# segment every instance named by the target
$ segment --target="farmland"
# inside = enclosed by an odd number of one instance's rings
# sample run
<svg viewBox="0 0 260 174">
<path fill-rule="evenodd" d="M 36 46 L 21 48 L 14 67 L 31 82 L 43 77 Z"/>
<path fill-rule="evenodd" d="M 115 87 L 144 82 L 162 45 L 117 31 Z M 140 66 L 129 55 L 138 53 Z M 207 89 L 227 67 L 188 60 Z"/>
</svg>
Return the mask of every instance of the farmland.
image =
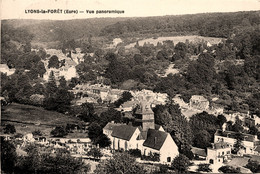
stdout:
<svg viewBox="0 0 260 174">
<path fill-rule="evenodd" d="M 48 111 L 40 107 L 30 106 L 21 104 L 13 103 L 11 104 L 2 108 L 1 119 L 2 122 L 1 125 L 9 123 L 15 125 L 17 133 L 23 133 L 31 132 L 35 130 L 41 130 L 42 133 L 48 134 L 53 127 L 58 126 L 66 126 L 67 123 L 80 123 L 82 122 L 78 119 L 74 117 L 51 111 Z"/>
</svg>

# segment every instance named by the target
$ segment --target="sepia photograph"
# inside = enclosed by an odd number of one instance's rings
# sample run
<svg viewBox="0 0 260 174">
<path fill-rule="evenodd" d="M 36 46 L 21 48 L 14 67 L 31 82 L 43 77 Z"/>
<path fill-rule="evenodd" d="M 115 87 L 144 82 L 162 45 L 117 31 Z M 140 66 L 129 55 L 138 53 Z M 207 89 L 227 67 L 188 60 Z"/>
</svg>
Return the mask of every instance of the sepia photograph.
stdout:
<svg viewBox="0 0 260 174">
<path fill-rule="evenodd" d="M 0 84 L 1 116 L 0 126 L 1 166 L 0 173 L 5 174 L 161 174 L 198 173 L 260 173 L 260 0 L 0 0 L 1 32 Z"/>
</svg>

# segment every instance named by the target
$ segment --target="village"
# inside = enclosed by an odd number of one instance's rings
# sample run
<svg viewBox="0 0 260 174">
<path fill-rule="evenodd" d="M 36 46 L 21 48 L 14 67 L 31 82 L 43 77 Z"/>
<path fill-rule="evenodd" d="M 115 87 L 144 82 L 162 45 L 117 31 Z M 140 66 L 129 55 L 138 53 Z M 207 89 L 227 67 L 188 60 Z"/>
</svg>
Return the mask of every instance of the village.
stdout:
<svg viewBox="0 0 260 174">
<path fill-rule="evenodd" d="M 164 130 L 162 126 L 155 123 L 154 113 L 152 109 L 157 105 L 164 105 L 169 102 L 168 94 L 157 93 L 147 90 L 139 91 L 126 91 L 132 94 L 131 100 L 125 102 L 115 109 L 128 117 L 133 117 L 133 110 L 136 108 L 135 114 L 139 116 L 141 124 L 138 126 L 133 126 L 131 122 L 127 123 L 116 123 L 113 121 L 107 123 L 103 129 L 103 133 L 109 138 L 111 145 L 105 148 L 100 148 L 99 145 L 95 145 L 87 135 L 87 129 L 88 125 L 83 126 L 74 125 L 70 131 L 76 133 L 68 136 L 55 138 L 48 135 L 46 136 L 33 135 L 33 133 L 18 136 L 7 134 L 0 134 L 7 140 L 13 140 L 18 142 L 16 149 L 19 155 L 26 155 L 25 148 L 29 145 L 33 144 L 54 153 L 59 149 L 64 149 L 70 152 L 73 157 L 86 159 L 88 162 L 93 160 L 93 165 L 91 171 L 95 170 L 96 161 L 104 160 L 112 156 L 114 152 L 127 152 L 136 151 L 140 156 L 136 159 L 139 163 L 156 165 L 160 164 L 167 165 L 171 165 L 173 159 L 179 155 L 178 147 L 170 134 Z M 246 134 L 241 134 L 242 137 L 241 142 L 244 146 L 235 154 L 231 154 L 237 141 L 237 133 L 232 131 L 226 131 L 228 121 L 235 122 L 236 118 L 242 120 L 244 127 L 254 126 L 258 127 L 260 124 L 260 120 L 257 116 L 253 116 L 248 113 L 233 113 L 225 112 L 223 108 L 209 106 L 210 101 L 204 97 L 199 95 L 192 96 L 189 103 L 185 103 L 177 94 L 171 101 L 179 105 L 182 113 L 188 119 L 193 115 L 198 113 L 207 112 L 215 116 L 224 115 L 227 121 L 222 125 L 222 129 L 218 129 L 214 135 L 214 140 L 209 147 L 205 149 L 196 147 L 190 147 L 194 157 L 188 171 L 197 171 L 200 164 L 208 164 L 213 173 L 218 172 L 218 168 L 224 165 L 230 165 L 240 169 L 244 173 L 251 173 L 251 171 L 245 167 L 250 160 L 260 161 L 260 141 L 256 135 Z M 117 101 L 126 90 L 113 89 L 109 86 L 101 84 L 82 84 L 74 87 L 71 91 L 75 96 L 74 105 L 81 105 L 87 102 L 102 106 Z M 99 152 L 98 154 L 90 153 L 92 148 Z"/>
<path fill-rule="evenodd" d="M 139 124 L 134 126 L 131 121 L 127 123 L 115 123 L 113 120 L 105 125 L 103 132 L 108 138 L 111 143 L 109 147 L 104 148 L 100 148 L 98 143 L 96 146 L 87 135 L 88 133 L 86 125 L 79 128 L 76 124 L 70 131 L 79 133 L 63 137 L 41 136 L 30 133 L 18 137 L 7 134 L 0 134 L 7 140 L 14 140 L 18 142 L 16 149 L 19 155 L 27 155 L 25 148 L 29 145 L 34 144 L 52 153 L 56 153 L 57 149 L 64 149 L 70 152 L 73 157 L 85 159 L 87 162 L 91 161 L 91 171 L 93 172 L 98 162 L 110 158 L 114 152 L 134 152 L 138 154 L 136 158 L 139 163 L 153 165 L 161 164 L 170 166 L 172 162 L 179 154 L 178 147 L 169 132 L 165 131 L 161 125 L 155 124 L 154 109 L 157 105 L 165 105 L 171 102 L 179 106 L 182 114 L 188 121 L 193 115 L 205 112 L 214 116 L 223 115 L 226 119 L 226 123 L 222 124 L 222 129 L 218 129 L 214 135 L 214 140 L 209 147 L 205 149 L 196 147 L 190 147 L 194 157 L 188 171 L 198 171 L 199 165 L 207 165 L 214 174 L 221 166 L 230 165 L 240 169 L 244 173 L 251 173 L 251 171 L 245 167 L 250 160 L 255 160 L 260 162 L 260 141 L 256 135 L 246 134 L 241 134 L 243 147 L 235 154 L 231 153 L 237 141 L 236 132 L 226 130 L 227 122 L 234 122 L 238 119 L 242 120 L 243 126 L 247 129 L 251 126 L 255 126 L 259 128 L 260 122 L 260 118 L 254 115 L 247 113 L 231 112 L 226 112 L 223 106 L 214 103 L 218 98 L 208 99 L 201 95 L 193 95 L 187 104 L 178 94 L 171 98 L 165 93 L 159 93 L 144 89 L 142 90 L 124 90 L 112 88 L 111 86 L 100 83 L 92 83 L 77 84 L 70 92 L 74 95 L 74 99 L 71 105 L 80 106 L 85 103 L 92 103 L 96 107 L 107 108 L 110 104 L 119 100 L 126 91 L 131 95 L 131 99 L 122 103 L 115 109 L 120 112 L 125 117 L 138 120 Z M 64 61 L 64 66 L 57 69 L 48 67 L 48 59 L 43 62 L 47 72 L 43 76 L 44 81 L 49 81 L 50 74 L 53 74 L 57 84 L 62 76 L 67 80 L 78 76 L 75 66 L 84 60 L 79 48 L 71 53 L 71 59 L 57 50 L 46 50 L 47 54 L 59 56 L 59 61 Z M 7 73 L 8 77 L 16 71 L 8 68 L 5 64 L 1 64 L 1 72 Z M 40 104 L 44 99 L 43 95 L 34 95 Z M 138 115 L 138 119 L 133 114 Z"/>
<path fill-rule="evenodd" d="M 68 20 L 38 19 L 22 19 L 1 19 L 1 56 L 0 69 L 1 87 L 0 91 L 1 113 L 0 135 L 1 139 L 1 173 L 34 174 L 48 173 L 81 174 L 86 173 L 109 174 L 159 174 L 188 173 L 260 173 L 260 95 L 259 91 L 260 67 L 260 28 L 259 11 L 233 11 L 239 3 L 244 10 L 245 5 L 240 2 L 223 5 L 210 4 L 206 7 L 234 7 L 231 12 L 204 11 L 199 13 L 175 14 L 176 8 L 181 4 L 187 9 L 189 4 L 193 8 L 202 7 L 202 4 L 189 2 L 167 3 L 160 6 L 152 1 L 148 3 L 122 3 L 128 7 L 145 12 L 147 7 L 151 6 L 152 12 L 162 9 L 159 16 L 129 16 L 130 10 L 115 8 L 119 3 L 96 2 L 92 3 L 103 7 L 106 12 L 121 10 L 125 13 L 105 14 L 100 13 L 97 18 L 87 17 L 77 20 L 78 16 L 90 11 L 83 10 Z M 66 9 L 71 9 L 77 6 L 86 7 L 83 2 L 71 4 L 66 0 Z M 171 11 L 162 15 L 163 9 Z M 115 9 L 109 10 L 112 4 Z M 60 13 L 57 17 L 65 14 Z"/>
</svg>

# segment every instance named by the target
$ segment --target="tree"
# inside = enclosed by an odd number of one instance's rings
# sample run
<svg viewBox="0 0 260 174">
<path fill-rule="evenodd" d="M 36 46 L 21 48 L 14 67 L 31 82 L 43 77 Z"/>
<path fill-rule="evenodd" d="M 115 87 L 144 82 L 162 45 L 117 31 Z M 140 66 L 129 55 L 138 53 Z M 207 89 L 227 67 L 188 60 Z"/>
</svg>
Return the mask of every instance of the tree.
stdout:
<svg viewBox="0 0 260 174">
<path fill-rule="evenodd" d="M 87 155 L 91 156 L 95 158 L 99 158 L 98 159 L 102 157 L 103 155 L 100 150 L 100 149 L 93 147 L 95 148 L 91 148 L 88 152 Z"/>
<path fill-rule="evenodd" d="M 83 121 L 88 122 L 93 122 L 97 120 L 98 118 L 99 117 L 95 114 L 94 105 L 91 103 L 86 103 L 88 102 L 84 103 L 80 106 L 79 115 L 79 119 L 80 117 Z"/>
<path fill-rule="evenodd" d="M 116 110 L 113 108 L 109 108 L 108 110 L 101 113 L 100 116 L 100 120 L 99 124 L 103 127 L 109 122 L 113 121 L 117 123 L 121 123 L 122 121 L 122 116 L 121 112 Z"/>
<path fill-rule="evenodd" d="M 58 126 L 56 127 L 55 128 L 55 129 L 51 131 L 51 135 L 55 137 L 63 137 L 67 135 L 68 134 L 66 130 L 63 126 Z"/>
<path fill-rule="evenodd" d="M 219 125 L 222 127 L 222 126 L 227 120 L 225 116 L 223 115 L 218 115 L 217 117 Z"/>
<path fill-rule="evenodd" d="M 131 93 L 127 91 L 124 91 L 119 99 L 115 102 L 115 106 L 118 107 L 122 104 L 126 102 L 126 101 L 130 101 L 132 97 L 133 97 Z"/>
<path fill-rule="evenodd" d="M 57 56 L 55 55 L 54 55 L 49 59 L 48 68 L 54 68 L 58 69 L 59 67 L 59 60 Z"/>
<path fill-rule="evenodd" d="M 204 148 L 206 148 L 210 146 L 211 144 L 210 145 L 211 140 L 211 136 L 209 132 L 205 130 L 202 130 L 196 133 L 193 134 L 195 134 L 194 136 L 194 140 L 193 142 L 195 147 Z"/>
<path fill-rule="evenodd" d="M 63 77 L 65 76 L 62 76 L 59 81 L 59 88 L 67 89 L 67 82 L 65 78 Z"/>
<path fill-rule="evenodd" d="M 253 135 L 257 135 L 258 134 L 258 130 L 256 126 L 250 126 L 249 128 L 249 132 L 248 133 Z"/>
<path fill-rule="evenodd" d="M 140 54 L 135 54 L 133 58 L 134 58 L 136 65 L 139 65 L 144 63 L 144 60 Z"/>
<path fill-rule="evenodd" d="M 98 138 L 97 137 L 101 135 L 103 131 L 102 128 L 98 123 L 94 122 L 90 124 L 88 128 L 88 134 L 90 139 L 94 142 L 96 142 L 94 141 Z"/>
<path fill-rule="evenodd" d="M 37 69 L 36 67 L 38 74 L 41 76 L 39 77 L 43 77 L 43 76 L 46 71 L 45 67 L 43 62 L 39 61 L 37 65 Z"/>
<path fill-rule="evenodd" d="M 240 170 L 240 168 L 235 168 L 231 166 L 226 165 L 228 166 L 223 166 L 218 169 L 220 172 L 227 173 L 241 173 Z"/>
<path fill-rule="evenodd" d="M 137 163 L 135 158 L 131 157 L 129 154 L 125 153 L 115 153 L 111 159 L 108 159 L 103 162 L 102 162 L 97 166 L 95 171 L 94 172 L 94 173 L 101 174 L 123 174 L 121 173 L 128 174 L 145 174 L 146 172 L 146 171 L 141 165 Z"/>
<path fill-rule="evenodd" d="M 4 129 L 4 133 L 9 134 L 14 134 L 16 131 L 15 126 L 10 124 L 7 124 Z"/>
<path fill-rule="evenodd" d="M 249 169 L 254 173 L 259 173 L 260 171 L 260 165 L 258 161 L 250 160 L 249 160 L 247 165 L 245 167 Z"/>
<path fill-rule="evenodd" d="M 200 172 L 200 171 L 205 172 L 212 172 L 212 169 L 208 167 L 211 165 L 207 163 L 202 163 L 198 165 L 198 167 L 197 171 Z"/>
<path fill-rule="evenodd" d="M 178 156 L 173 160 L 171 165 L 173 169 L 177 172 L 183 173 L 187 172 L 189 167 L 190 163 L 189 159 L 184 155 L 183 154 L 179 154 L 179 156 Z"/>
<path fill-rule="evenodd" d="M 235 137 L 236 141 L 233 147 L 234 147 L 233 151 L 234 153 L 238 153 L 239 150 L 245 146 L 243 146 L 243 142 L 242 142 L 244 137 L 243 136 L 242 134 L 238 132 L 238 133 L 235 134 Z"/>
<path fill-rule="evenodd" d="M 12 173 L 14 172 L 14 168 L 16 163 L 17 156 L 16 152 L 16 148 L 15 148 L 14 144 L 9 141 L 3 139 L 5 138 L 1 137 L 1 170 L 6 173 Z"/>
<path fill-rule="evenodd" d="M 155 123 L 162 125 L 167 132 L 171 132 L 170 133 L 176 143 L 179 147 L 180 149 L 180 145 L 183 144 L 187 143 L 190 144 L 192 140 L 192 136 L 190 127 L 189 123 L 186 119 L 181 113 L 179 105 L 171 104 L 169 104 L 164 106 L 160 105 L 158 106 L 154 109 L 155 117 Z"/>
<path fill-rule="evenodd" d="M 36 146 L 32 146 L 31 148 L 27 150 L 28 152 L 28 156 L 23 157 L 19 158 L 18 162 L 16 167 L 17 173 L 48 173 L 52 174 L 59 173 L 72 174 L 83 173 L 87 173 L 90 169 L 90 165 L 85 163 L 81 158 L 75 158 L 70 155 L 70 154 L 63 150 L 56 150 L 56 154 L 51 154 L 50 150 L 45 152 L 47 153 L 39 153 L 40 148 Z"/>
<path fill-rule="evenodd" d="M 96 145 L 100 145 L 98 146 L 102 148 L 109 147 L 111 145 L 111 141 L 110 140 L 106 135 L 102 133 L 103 134 L 101 134 L 95 139 L 94 144 Z"/>
</svg>

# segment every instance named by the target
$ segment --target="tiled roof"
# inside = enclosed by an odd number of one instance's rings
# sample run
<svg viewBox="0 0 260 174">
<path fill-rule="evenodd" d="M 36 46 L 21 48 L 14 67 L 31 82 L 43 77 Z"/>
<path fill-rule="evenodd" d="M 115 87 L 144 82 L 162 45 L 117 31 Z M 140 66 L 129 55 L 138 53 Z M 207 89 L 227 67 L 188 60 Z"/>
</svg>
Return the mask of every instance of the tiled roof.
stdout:
<svg viewBox="0 0 260 174">
<path fill-rule="evenodd" d="M 233 166 L 243 166 L 247 165 L 249 158 L 245 157 L 241 157 L 239 158 L 232 158 L 232 159 L 229 163 L 228 161 L 228 165 Z"/>
<path fill-rule="evenodd" d="M 228 148 L 229 146 L 229 144 L 225 142 L 221 141 L 221 142 L 214 143 L 213 145 L 214 146 L 210 148 L 214 149 L 219 149 Z"/>
<path fill-rule="evenodd" d="M 205 149 L 198 148 L 196 147 L 192 147 L 191 150 L 195 156 L 196 155 L 197 155 L 205 157 L 207 156 Z"/>
<path fill-rule="evenodd" d="M 204 96 L 198 95 L 194 95 L 191 97 L 191 100 L 206 101 L 208 101 Z"/>
<path fill-rule="evenodd" d="M 149 129 L 147 133 L 147 138 L 143 144 L 143 146 L 149 147 L 153 149 L 160 150 L 166 139 L 168 134 L 165 132 L 152 129 Z"/>
<path fill-rule="evenodd" d="M 138 127 L 134 127 L 129 125 L 120 125 L 118 126 L 114 126 L 113 131 L 111 135 L 113 136 L 111 137 L 114 137 L 122 139 L 129 141 L 137 128 Z"/>
<path fill-rule="evenodd" d="M 112 131 L 114 127 L 121 125 L 122 124 L 118 124 L 109 122 L 110 123 L 106 123 L 108 124 L 102 129 L 111 130 Z"/>
<path fill-rule="evenodd" d="M 221 130 L 217 130 L 215 134 L 215 135 L 220 136 L 231 138 L 235 139 L 237 132 L 229 131 L 224 131 L 224 132 Z M 243 142 L 244 141 L 248 141 L 253 142 L 255 141 L 255 137 L 254 135 L 241 133 L 244 138 Z"/>
</svg>

